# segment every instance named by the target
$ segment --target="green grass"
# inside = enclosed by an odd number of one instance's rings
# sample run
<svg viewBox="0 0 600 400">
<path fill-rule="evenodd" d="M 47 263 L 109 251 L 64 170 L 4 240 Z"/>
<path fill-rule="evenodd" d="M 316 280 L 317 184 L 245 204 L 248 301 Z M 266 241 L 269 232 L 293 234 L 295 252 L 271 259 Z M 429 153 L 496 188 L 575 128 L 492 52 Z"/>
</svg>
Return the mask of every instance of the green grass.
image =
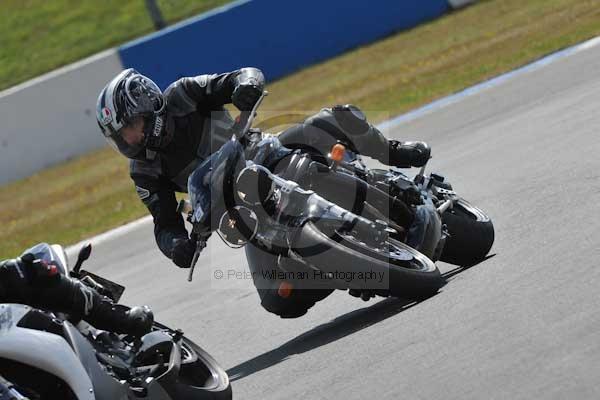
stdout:
<svg viewBox="0 0 600 400">
<path fill-rule="evenodd" d="M 56 0 L 1 0 L 0 5 L 0 90 L 4 89 L 59 67 L 153 31 L 152 23 L 143 0 L 126 1 Z M 232 0 L 159 0 L 158 4 L 166 21 L 170 23 L 189 17 L 231 1 Z"/>
<path fill-rule="evenodd" d="M 270 95 L 262 108 L 270 113 L 293 110 L 310 111 L 335 103 L 356 103 L 366 110 L 374 110 L 369 115 L 372 120 L 377 121 L 408 110 L 534 60 L 544 55 L 600 34 L 600 10 L 598 0 L 488 0 L 406 32 L 399 33 L 379 42 L 354 50 L 329 61 L 306 69 L 268 85 Z M 25 247 L 41 240 L 69 244 L 147 214 L 146 210 L 138 199 L 128 176 L 127 163 L 109 148 L 56 167 L 0 189 L 0 258 L 16 255 Z"/>
</svg>

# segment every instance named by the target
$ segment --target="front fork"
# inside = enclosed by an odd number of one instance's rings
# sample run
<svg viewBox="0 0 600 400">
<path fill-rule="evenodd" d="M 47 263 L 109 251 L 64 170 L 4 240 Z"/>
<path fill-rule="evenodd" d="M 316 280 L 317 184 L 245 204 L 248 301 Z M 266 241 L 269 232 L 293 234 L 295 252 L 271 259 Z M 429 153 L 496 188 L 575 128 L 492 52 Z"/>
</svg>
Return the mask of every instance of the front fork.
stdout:
<svg viewBox="0 0 600 400">
<path fill-rule="evenodd" d="M 444 177 L 433 173 L 427 176 L 425 174 L 427 163 L 421 169 L 419 173 L 415 176 L 414 180 L 422 194 L 422 197 L 429 208 L 432 216 L 434 212 L 437 219 L 441 225 L 435 230 L 441 232 L 436 246 L 428 246 L 433 250 L 430 258 L 435 261 L 439 259 L 444 248 L 446 240 L 450 235 L 445 224 L 442 223 L 442 215 L 453 207 L 459 199 L 449 184 L 444 182 Z M 435 197 L 445 199 L 440 203 L 434 205 L 432 199 Z"/>
</svg>

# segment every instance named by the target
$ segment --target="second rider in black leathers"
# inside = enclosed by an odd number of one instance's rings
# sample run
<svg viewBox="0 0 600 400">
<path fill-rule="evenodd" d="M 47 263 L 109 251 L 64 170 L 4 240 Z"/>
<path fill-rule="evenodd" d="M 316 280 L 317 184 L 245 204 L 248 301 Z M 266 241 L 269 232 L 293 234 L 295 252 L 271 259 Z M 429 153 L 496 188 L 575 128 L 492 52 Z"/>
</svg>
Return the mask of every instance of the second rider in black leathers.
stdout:
<svg viewBox="0 0 600 400">
<path fill-rule="evenodd" d="M 113 303 L 109 298 L 101 295 L 95 290 L 74 279 L 68 277 L 60 273 L 57 267 L 35 258 L 32 254 L 26 254 L 19 258 L 0 261 L 0 303 L 18 303 L 55 312 L 65 312 L 73 319 L 84 319 L 96 328 L 113 332 L 130 334 L 136 336 L 141 336 L 150 331 L 153 323 L 153 313 L 148 307 L 134 307 L 130 309 Z"/>
<path fill-rule="evenodd" d="M 97 102 L 97 120 L 103 134 L 110 144 L 130 160 L 130 173 L 139 196 L 153 216 L 156 241 L 160 250 L 178 266 L 184 268 L 189 268 L 196 246 L 189 238 L 182 215 L 178 213 L 175 192 L 187 192 L 187 178 L 200 163 L 231 138 L 231 128 L 235 122 L 222 106 L 232 103 L 242 111 L 250 111 L 263 92 L 265 81 L 262 72 L 255 68 L 243 68 L 233 72 L 182 78 L 172 83 L 163 94 L 153 81 L 132 69 L 121 72 L 102 89 Z M 337 106 L 323 111 L 280 136 L 284 145 L 297 145 L 299 141 L 314 145 L 325 131 L 336 136 L 330 130 L 359 130 L 356 141 L 360 152 L 387 164 L 401 167 L 422 166 L 430 158 L 430 148 L 423 142 L 403 143 L 387 139 L 373 126 L 364 120 L 356 125 L 353 121 L 343 122 L 354 114 Z M 338 111 L 343 111 L 341 119 L 334 117 Z M 207 238 L 212 227 L 207 227 Z"/>
</svg>

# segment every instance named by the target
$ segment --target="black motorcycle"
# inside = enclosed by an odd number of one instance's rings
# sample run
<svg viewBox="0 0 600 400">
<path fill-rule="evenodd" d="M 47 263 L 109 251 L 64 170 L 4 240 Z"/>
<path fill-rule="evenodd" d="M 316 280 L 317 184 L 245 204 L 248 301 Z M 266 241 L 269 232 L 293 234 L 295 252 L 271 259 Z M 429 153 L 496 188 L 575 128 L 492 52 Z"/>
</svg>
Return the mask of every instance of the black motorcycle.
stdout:
<svg viewBox="0 0 600 400">
<path fill-rule="evenodd" d="M 182 202 L 180 207 L 194 227 L 192 237 L 201 237 L 209 214 L 220 237 L 233 248 L 246 245 L 246 253 L 255 284 L 265 281 L 265 289 L 273 290 L 273 281 L 280 296 L 285 297 L 296 289 L 309 287 L 316 290 L 349 289 L 350 293 L 366 300 L 376 295 L 418 299 L 434 295 L 446 282 L 433 262 L 440 260 L 461 265 L 473 265 L 485 257 L 493 244 L 494 232 L 490 219 L 480 210 L 458 196 L 451 186 L 441 175 L 425 175 L 425 166 L 413 180 L 397 169 L 381 170 L 367 168 L 349 141 L 338 139 L 325 155 L 322 149 L 294 149 L 284 146 L 285 133 L 276 138 L 250 128 L 262 98 L 251 112 L 241 114 L 234 128 L 232 138 L 193 172 L 188 181 L 190 203 Z M 407 244 L 408 232 L 396 220 L 395 212 L 401 207 L 400 201 L 403 207 L 412 207 L 422 222 L 410 236 L 419 238 L 417 249 Z M 189 279 L 204 242 L 199 240 Z M 265 271 L 265 265 L 274 266 L 275 272 Z"/>
</svg>

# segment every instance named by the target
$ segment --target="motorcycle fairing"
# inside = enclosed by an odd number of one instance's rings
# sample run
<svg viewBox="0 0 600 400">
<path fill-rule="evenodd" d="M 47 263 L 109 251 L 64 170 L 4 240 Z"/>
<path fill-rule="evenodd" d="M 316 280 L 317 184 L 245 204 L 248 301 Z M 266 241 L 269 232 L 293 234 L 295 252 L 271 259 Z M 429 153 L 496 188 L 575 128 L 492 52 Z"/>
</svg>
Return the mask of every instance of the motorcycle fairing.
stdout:
<svg viewBox="0 0 600 400">
<path fill-rule="evenodd" d="M 21 256 L 25 254 L 30 253 L 34 255 L 36 259 L 40 259 L 52 264 L 56 266 L 59 270 L 62 275 L 67 275 L 67 262 L 66 257 L 63 250 L 61 246 L 55 245 L 52 246 L 46 243 L 40 243 L 24 251 Z"/>
<path fill-rule="evenodd" d="M 230 140 L 226 143 L 216 152 L 203 162 L 200 165 L 190 176 L 188 180 L 188 190 L 194 211 L 191 222 L 194 223 L 203 223 L 210 222 L 210 216 L 215 215 L 219 217 L 225 212 L 227 208 L 233 206 L 233 189 L 232 182 L 237 173 L 243 166 L 244 159 L 243 146 L 237 141 Z"/>
<path fill-rule="evenodd" d="M 32 309 L 27 306 L 16 304 L 0 304 L 0 357 L 18 362 L 23 364 L 30 365 L 54 375 L 63 380 L 77 396 L 79 400 L 95 400 L 92 382 L 68 343 L 61 337 L 52 333 L 19 327 L 18 322 Z"/>
</svg>

